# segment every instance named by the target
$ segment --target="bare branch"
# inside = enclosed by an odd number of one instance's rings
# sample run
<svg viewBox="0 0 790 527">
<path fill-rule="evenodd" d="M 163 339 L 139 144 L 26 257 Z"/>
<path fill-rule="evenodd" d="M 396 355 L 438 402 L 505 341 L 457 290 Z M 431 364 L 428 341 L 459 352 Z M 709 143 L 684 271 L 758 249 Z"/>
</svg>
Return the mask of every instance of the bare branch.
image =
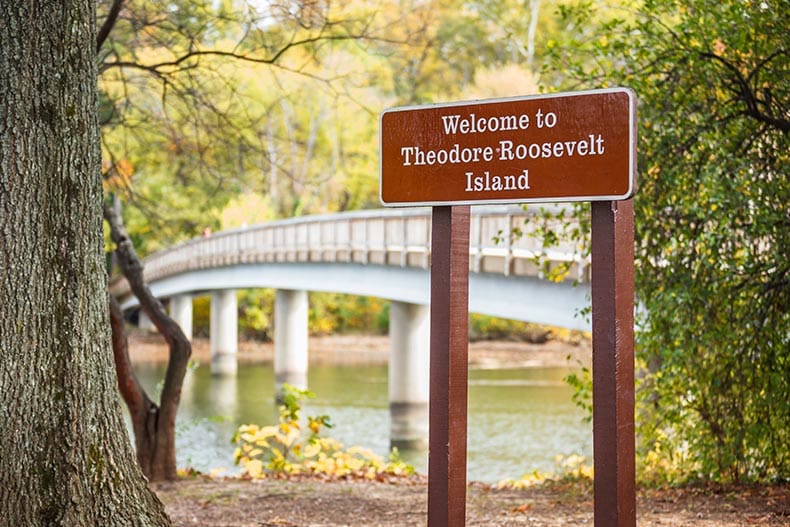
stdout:
<svg viewBox="0 0 790 527">
<path fill-rule="evenodd" d="M 700 56 L 713 60 L 719 63 L 732 73 L 737 88 L 735 91 L 746 105 L 747 110 L 745 114 L 759 121 L 776 127 L 783 132 L 787 133 L 790 132 L 790 120 L 779 118 L 761 111 L 760 104 L 768 108 L 766 101 L 761 100 L 749 85 L 747 78 L 745 78 L 736 66 L 719 55 L 711 52 L 700 52 Z M 783 50 L 780 50 L 771 56 L 771 58 L 781 54 Z"/>
<path fill-rule="evenodd" d="M 96 51 L 99 51 L 109 35 L 117 20 L 124 0 L 114 0 L 106 19 L 98 32 L 97 37 Z"/>
<path fill-rule="evenodd" d="M 341 41 L 359 38 L 352 35 L 345 35 L 329 36 L 321 35 L 289 42 L 270 57 L 264 58 L 231 51 L 211 50 L 192 50 L 173 60 L 146 65 L 136 62 L 119 60 L 102 64 L 100 68 L 102 72 L 114 68 L 121 68 L 126 67 L 140 69 L 161 75 L 166 73 L 161 71 L 176 67 L 176 71 L 184 71 L 183 63 L 193 59 L 205 56 L 216 56 L 260 64 L 275 64 L 286 53 L 291 49 L 300 46 L 326 41 Z M 195 65 L 187 65 L 186 69 L 191 69 Z"/>
</svg>

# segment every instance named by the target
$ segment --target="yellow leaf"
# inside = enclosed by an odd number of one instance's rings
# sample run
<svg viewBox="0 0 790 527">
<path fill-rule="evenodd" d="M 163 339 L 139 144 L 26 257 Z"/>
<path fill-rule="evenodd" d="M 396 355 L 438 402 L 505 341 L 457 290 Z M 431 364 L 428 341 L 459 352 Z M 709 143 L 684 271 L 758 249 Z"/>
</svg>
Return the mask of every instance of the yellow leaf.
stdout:
<svg viewBox="0 0 790 527">
<path fill-rule="evenodd" d="M 303 456 L 306 458 L 311 458 L 317 456 L 321 450 L 321 446 L 317 443 L 312 443 L 314 444 L 309 444 L 304 447 L 303 452 Z"/>
<path fill-rule="evenodd" d="M 263 472 L 263 463 L 259 460 L 252 460 L 245 465 L 245 468 L 250 477 L 255 478 L 260 478 L 265 476 Z"/>
</svg>

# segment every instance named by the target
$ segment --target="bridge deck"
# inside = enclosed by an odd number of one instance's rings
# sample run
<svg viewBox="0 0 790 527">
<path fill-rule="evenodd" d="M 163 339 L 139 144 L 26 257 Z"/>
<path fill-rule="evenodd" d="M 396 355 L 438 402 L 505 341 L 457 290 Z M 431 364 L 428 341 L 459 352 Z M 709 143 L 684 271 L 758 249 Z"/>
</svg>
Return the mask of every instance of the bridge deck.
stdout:
<svg viewBox="0 0 790 527">
<path fill-rule="evenodd" d="M 277 221 L 224 231 L 202 238 L 197 238 L 149 256 L 144 262 L 146 279 L 156 294 L 161 296 L 231 287 L 276 287 L 366 294 L 408 302 L 427 303 L 427 271 L 430 266 L 431 208 L 413 208 L 358 211 Z M 528 316 L 522 308 L 506 304 L 524 303 L 524 291 L 547 309 L 549 304 L 558 304 L 552 309 L 561 310 L 564 303 L 571 302 L 568 312 L 580 309 L 578 294 L 586 294 L 589 277 L 589 261 L 567 242 L 545 251 L 536 233 L 545 228 L 560 229 L 559 221 L 542 218 L 539 208 L 486 206 L 472 208 L 470 231 L 470 309 L 491 314 L 548 323 L 559 322 L 555 315 L 546 321 L 530 307 Z M 562 284 L 554 284 L 543 278 L 537 258 L 548 259 L 550 265 L 570 264 L 570 271 Z M 111 291 L 126 307 L 135 304 L 125 279 L 117 276 L 111 282 Z M 584 284 L 577 292 L 569 291 L 576 280 Z M 559 206 L 543 207 L 556 211 Z M 563 317 L 562 325 L 570 325 Z"/>
</svg>

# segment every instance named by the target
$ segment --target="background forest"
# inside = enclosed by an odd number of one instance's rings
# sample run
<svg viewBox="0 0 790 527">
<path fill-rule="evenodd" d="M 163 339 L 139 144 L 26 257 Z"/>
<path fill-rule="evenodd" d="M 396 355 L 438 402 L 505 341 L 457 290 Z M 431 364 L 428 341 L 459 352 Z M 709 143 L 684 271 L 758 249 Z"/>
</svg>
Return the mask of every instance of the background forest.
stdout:
<svg viewBox="0 0 790 527">
<path fill-rule="evenodd" d="M 631 86 L 639 97 L 639 188 L 635 199 L 637 294 L 643 308 L 637 338 L 639 476 L 646 481 L 778 481 L 790 478 L 790 207 L 790 87 L 790 4 L 785 0 L 578 2 L 550 0 L 419 0 L 260 2 L 189 0 L 159 2 L 128 0 L 99 55 L 100 114 L 105 192 L 121 206 L 126 226 L 141 256 L 206 232 L 299 215 L 378 207 L 378 115 L 384 107 L 612 86 Z M 321 329 L 322 311 L 351 310 L 368 327 L 383 327 L 381 302 L 374 299 L 325 299 L 313 303 L 314 323 Z M 247 293 L 241 304 L 248 327 L 265 331 L 270 300 L 265 293 Z M 589 380 L 576 378 L 581 400 L 589 394 Z M 100 19 L 117 3 L 100 2 Z M 331 319 L 351 322 L 352 315 Z"/>
</svg>

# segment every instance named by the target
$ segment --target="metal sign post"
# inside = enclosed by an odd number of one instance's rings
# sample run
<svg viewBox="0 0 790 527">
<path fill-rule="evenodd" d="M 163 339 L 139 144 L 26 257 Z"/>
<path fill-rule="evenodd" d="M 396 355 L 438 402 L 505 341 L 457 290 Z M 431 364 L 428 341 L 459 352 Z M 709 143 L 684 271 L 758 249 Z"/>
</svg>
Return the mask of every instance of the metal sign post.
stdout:
<svg viewBox="0 0 790 527">
<path fill-rule="evenodd" d="M 633 197 L 636 169 L 636 96 L 629 89 L 615 88 L 563 94 L 400 108 L 384 111 L 381 117 L 381 201 L 386 206 L 433 205 L 431 256 L 431 368 L 430 372 L 428 527 L 464 526 L 465 522 L 466 474 L 469 228 L 469 204 L 592 201 L 592 284 L 595 524 L 601 527 L 635 527 L 634 418 L 634 268 Z"/>
</svg>

